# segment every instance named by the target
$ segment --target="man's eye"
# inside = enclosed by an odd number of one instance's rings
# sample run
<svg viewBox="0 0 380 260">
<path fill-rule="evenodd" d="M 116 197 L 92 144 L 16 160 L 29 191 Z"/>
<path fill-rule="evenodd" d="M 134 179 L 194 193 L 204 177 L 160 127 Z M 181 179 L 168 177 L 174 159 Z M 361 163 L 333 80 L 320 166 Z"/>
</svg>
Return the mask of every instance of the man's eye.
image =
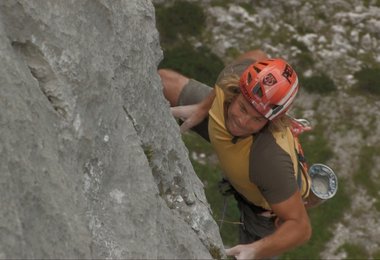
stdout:
<svg viewBox="0 0 380 260">
<path fill-rule="evenodd" d="M 263 118 L 261 117 L 253 117 L 253 121 L 258 122 L 262 122 Z"/>
<path fill-rule="evenodd" d="M 246 108 L 242 105 L 240 105 L 240 111 L 246 113 L 247 112 Z"/>
</svg>

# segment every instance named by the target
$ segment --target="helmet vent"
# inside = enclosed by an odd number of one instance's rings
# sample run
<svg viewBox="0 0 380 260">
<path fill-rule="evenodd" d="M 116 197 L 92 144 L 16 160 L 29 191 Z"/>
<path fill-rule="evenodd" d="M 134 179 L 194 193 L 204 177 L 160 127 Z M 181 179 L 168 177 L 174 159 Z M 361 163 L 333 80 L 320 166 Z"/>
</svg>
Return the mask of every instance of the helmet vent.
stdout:
<svg viewBox="0 0 380 260">
<path fill-rule="evenodd" d="M 259 72 L 260 74 L 261 70 L 255 66 L 253 66 L 253 67 L 258 74 Z"/>
<path fill-rule="evenodd" d="M 268 63 L 261 62 L 257 62 L 260 64 L 266 66 L 268 66 Z"/>
<path fill-rule="evenodd" d="M 276 114 L 284 107 L 281 105 L 273 105 L 272 110 L 273 111 L 272 114 Z"/>
<path fill-rule="evenodd" d="M 247 83 L 249 86 L 252 81 L 252 77 L 251 73 L 248 73 L 247 82 Z"/>
<path fill-rule="evenodd" d="M 260 84 L 259 81 L 253 89 L 253 94 L 259 96 L 261 98 L 263 97 L 263 93 L 261 87 L 260 88 Z"/>
</svg>

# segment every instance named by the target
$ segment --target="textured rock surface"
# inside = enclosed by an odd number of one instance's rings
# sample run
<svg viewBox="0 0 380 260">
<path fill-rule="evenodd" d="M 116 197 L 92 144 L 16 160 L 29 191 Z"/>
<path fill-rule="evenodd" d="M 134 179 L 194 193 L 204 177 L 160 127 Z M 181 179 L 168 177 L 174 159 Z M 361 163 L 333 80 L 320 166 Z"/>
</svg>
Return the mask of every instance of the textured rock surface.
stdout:
<svg viewBox="0 0 380 260">
<path fill-rule="evenodd" d="M 201 183 L 194 173 L 175 122 L 161 93 L 161 85 L 156 69 L 162 55 L 155 26 L 154 8 L 150 1 L 143 0 L 113 1 L 30 1 L 2 0 L 0 4 L 0 168 L 0 258 L 211 258 L 221 252 L 222 244 L 216 224 L 211 216 Z"/>
</svg>

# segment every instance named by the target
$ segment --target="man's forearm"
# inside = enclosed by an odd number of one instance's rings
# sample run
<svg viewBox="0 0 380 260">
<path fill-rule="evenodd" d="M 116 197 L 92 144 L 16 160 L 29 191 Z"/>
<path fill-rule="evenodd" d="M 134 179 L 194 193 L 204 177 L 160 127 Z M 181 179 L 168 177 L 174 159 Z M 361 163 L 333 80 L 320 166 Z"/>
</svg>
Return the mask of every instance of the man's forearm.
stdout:
<svg viewBox="0 0 380 260">
<path fill-rule="evenodd" d="M 288 220 L 281 224 L 281 225 L 273 234 L 255 242 L 250 245 L 254 248 L 255 253 L 255 257 L 260 258 L 265 258 L 270 257 L 277 256 L 307 242 L 310 238 L 311 234 L 311 228 L 310 223 L 299 223 L 293 220 Z"/>
</svg>

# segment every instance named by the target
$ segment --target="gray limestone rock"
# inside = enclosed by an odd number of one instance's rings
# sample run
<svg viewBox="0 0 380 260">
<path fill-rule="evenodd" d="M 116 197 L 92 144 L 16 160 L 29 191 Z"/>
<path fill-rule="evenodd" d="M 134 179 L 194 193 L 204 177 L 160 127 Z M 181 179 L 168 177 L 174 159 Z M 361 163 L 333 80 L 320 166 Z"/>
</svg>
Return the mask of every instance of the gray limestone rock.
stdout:
<svg viewBox="0 0 380 260">
<path fill-rule="evenodd" d="M 162 94 L 162 87 L 156 70 L 162 54 L 155 25 L 154 7 L 149 0 L 86 1 L 82 0 L 1 0 L 0 5 L 0 114 L 0 258 L 196 258 L 201 259 L 222 257 L 224 252 L 217 225 L 213 219 L 200 182 L 191 165 L 177 125 Z"/>
</svg>

